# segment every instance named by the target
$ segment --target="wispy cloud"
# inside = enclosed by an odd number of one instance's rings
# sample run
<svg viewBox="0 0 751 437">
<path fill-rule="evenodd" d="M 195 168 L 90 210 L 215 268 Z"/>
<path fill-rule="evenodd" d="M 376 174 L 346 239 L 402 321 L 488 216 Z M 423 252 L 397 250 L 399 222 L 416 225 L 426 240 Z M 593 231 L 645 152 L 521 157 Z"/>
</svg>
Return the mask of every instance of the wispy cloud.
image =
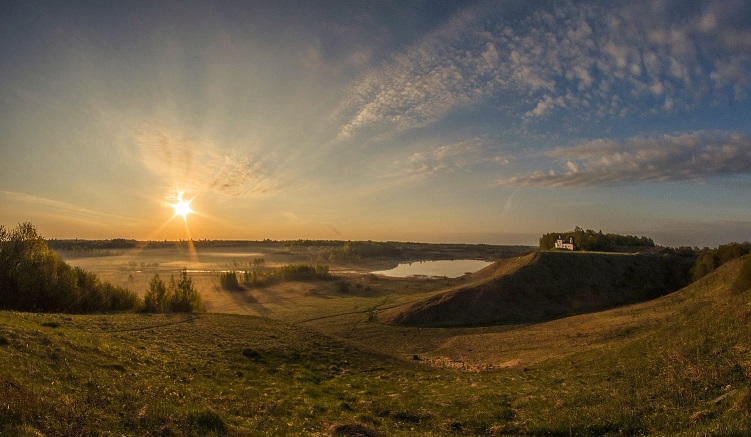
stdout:
<svg viewBox="0 0 751 437">
<path fill-rule="evenodd" d="M 614 185 L 633 182 L 659 182 L 695 180 L 741 174 L 751 174 L 751 136 L 740 133 L 711 131 L 659 137 L 638 137 L 623 141 L 607 140 L 597 140 L 566 148 L 557 148 L 544 154 L 556 162 L 557 167 L 497 181 L 501 185 L 551 187 L 590 187 Z"/>
<path fill-rule="evenodd" d="M 393 164 L 398 168 L 394 171 L 386 174 L 383 177 L 410 178 L 424 177 L 441 173 L 450 173 L 458 171 L 470 171 L 480 163 L 488 162 L 496 164 L 507 164 L 512 158 L 510 154 L 500 155 L 489 155 L 488 139 L 478 137 L 454 143 L 431 147 L 422 152 L 417 152 Z"/>
<path fill-rule="evenodd" d="M 553 3 L 541 2 L 525 16 L 508 19 L 502 4 L 484 5 L 468 9 L 458 14 L 444 26 L 368 74 L 350 88 L 337 113 L 342 123 L 338 137 L 345 139 L 358 135 L 385 136 L 429 125 L 457 108 L 489 99 L 520 102 L 509 111 L 529 120 L 562 112 L 585 119 L 595 119 L 681 110 L 732 93 L 737 99 L 746 96 L 751 80 L 751 28 L 736 17 L 748 6 L 741 0 L 689 4 L 676 0 L 659 2 L 639 1 L 615 5 L 599 2 Z"/>
<path fill-rule="evenodd" d="M 273 186 L 269 180 L 263 176 L 259 164 L 250 158 L 240 158 L 218 152 L 212 144 L 178 136 L 164 128 L 148 126 L 138 134 L 137 139 L 143 164 L 152 172 L 177 188 L 193 192 L 214 192 L 233 197 L 239 196 L 262 195 L 272 193 Z"/>
<path fill-rule="evenodd" d="M 70 220 L 74 219 L 91 224 L 100 224 L 103 220 L 109 222 L 114 222 L 124 225 L 143 225 L 151 222 L 140 219 L 101 212 L 82 207 L 71 203 L 23 193 L 4 191 L 0 191 L 0 199 L 4 205 L 11 207 L 10 209 L 17 209 L 27 213 L 40 214 L 61 220 Z"/>
</svg>

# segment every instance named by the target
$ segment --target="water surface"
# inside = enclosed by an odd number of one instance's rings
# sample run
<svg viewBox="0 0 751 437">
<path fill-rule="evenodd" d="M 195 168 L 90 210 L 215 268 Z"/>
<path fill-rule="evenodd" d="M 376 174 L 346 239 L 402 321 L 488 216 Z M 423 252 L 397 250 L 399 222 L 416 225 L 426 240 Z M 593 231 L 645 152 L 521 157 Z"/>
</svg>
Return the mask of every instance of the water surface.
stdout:
<svg viewBox="0 0 751 437">
<path fill-rule="evenodd" d="M 371 273 L 394 277 L 426 276 L 431 277 L 447 277 L 452 278 L 459 277 L 468 272 L 475 272 L 493 263 L 492 262 L 477 260 L 440 260 L 436 261 L 423 261 L 408 263 L 402 263 L 390 270 L 376 271 Z"/>
</svg>

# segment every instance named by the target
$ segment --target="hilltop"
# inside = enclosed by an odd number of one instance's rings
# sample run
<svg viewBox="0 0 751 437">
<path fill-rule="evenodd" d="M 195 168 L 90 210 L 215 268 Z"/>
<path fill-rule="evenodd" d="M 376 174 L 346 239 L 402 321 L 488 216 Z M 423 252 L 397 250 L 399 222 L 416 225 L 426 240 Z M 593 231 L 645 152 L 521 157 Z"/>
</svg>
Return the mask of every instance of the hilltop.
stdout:
<svg viewBox="0 0 751 437">
<path fill-rule="evenodd" d="M 527 323 L 601 310 L 617 306 L 644 301 L 675 291 L 687 283 L 688 271 L 691 266 L 685 259 L 673 256 L 582 252 L 558 252 L 542 251 L 514 259 L 500 260 L 473 275 L 474 281 L 467 285 L 440 293 L 418 302 L 384 311 L 381 319 L 392 323 L 427 326 L 458 326 L 492 324 Z"/>
</svg>

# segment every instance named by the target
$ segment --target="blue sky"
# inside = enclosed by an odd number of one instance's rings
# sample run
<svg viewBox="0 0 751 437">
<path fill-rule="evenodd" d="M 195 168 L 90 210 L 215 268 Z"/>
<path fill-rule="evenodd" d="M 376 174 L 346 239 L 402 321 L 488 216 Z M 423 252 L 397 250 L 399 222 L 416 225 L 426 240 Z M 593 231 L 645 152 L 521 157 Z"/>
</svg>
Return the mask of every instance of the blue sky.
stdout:
<svg viewBox="0 0 751 437">
<path fill-rule="evenodd" d="M 651 236 L 660 244 L 709 246 L 751 239 L 751 6 L 747 1 L 347 2 L 1 2 L 0 29 L 0 223 L 9 226 L 32 220 L 46 238 L 181 238 L 272 239 L 355 239 L 534 244 L 542 233 L 582 228 Z M 178 191 L 193 203 L 187 222 L 171 216 Z"/>
</svg>

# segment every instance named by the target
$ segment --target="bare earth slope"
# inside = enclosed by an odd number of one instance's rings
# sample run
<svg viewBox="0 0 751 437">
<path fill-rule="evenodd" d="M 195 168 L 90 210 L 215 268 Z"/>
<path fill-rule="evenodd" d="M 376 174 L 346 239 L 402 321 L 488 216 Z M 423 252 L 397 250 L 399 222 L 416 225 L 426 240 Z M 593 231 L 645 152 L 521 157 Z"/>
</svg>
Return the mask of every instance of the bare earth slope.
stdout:
<svg viewBox="0 0 751 437">
<path fill-rule="evenodd" d="M 681 287 L 687 266 L 681 259 L 658 255 L 552 252 L 539 252 L 511 260 L 501 260 L 474 275 L 482 281 L 459 289 L 449 291 L 409 305 L 384 311 L 381 320 L 393 323 L 426 326 L 462 326 L 501 323 L 518 323 L 535 322 L 590 312 L 651 299 L 674 291 Z"/>
</svg>

